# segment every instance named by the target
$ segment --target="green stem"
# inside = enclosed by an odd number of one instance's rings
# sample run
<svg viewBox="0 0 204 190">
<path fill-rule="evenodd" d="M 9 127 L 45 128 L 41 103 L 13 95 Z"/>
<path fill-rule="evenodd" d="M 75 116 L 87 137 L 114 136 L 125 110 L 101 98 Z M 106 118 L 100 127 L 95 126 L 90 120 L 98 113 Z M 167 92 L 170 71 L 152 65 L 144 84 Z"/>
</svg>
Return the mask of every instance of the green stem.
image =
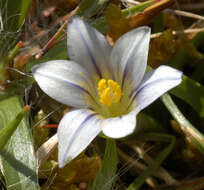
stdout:
<svg viewBox="0 0 204 190">
<path fill-rule="evenodd" d="M 122 10 L 123 15 L 127 18 L 135 14 L 136 13 L 143 11 L 144 9 L 150 6 L 156 2 L 153 0 L 148 0 L 150 1 L 146 1 L 137 5 L 133 6 L 129 8 L 125 9 Z"/>
<path fill-rule="evenodd" d="M 22 42 L 20 41 L 19 41 L 14 48 L 10 51 L 8 55 L 3 62 L 3 65 L 6 66 L 7 66 L 9 62 L 13 59 L 18 52 L 19 50 L 22 46 Z"/>
<path fill-rule="evenodd" d="M 170 95 L 166 93 L 161 98 L 162 101 L 171 114 L 174 119 L 178 122 L 181 129 L 186 136 L 190 138 L 192 142 L 203 155 L 204 153 L 204 138 L 203 134 L 198 131 L 185 117 L 181 112 L 173 101 Z"/>
</svg>

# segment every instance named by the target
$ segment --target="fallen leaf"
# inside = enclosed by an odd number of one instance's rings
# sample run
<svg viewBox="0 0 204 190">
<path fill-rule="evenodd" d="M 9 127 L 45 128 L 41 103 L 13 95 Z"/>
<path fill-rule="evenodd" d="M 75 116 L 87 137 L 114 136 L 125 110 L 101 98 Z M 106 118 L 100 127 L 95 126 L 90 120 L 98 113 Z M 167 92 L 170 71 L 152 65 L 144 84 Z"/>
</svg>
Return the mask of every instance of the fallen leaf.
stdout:
<svg viewBox="0 0 204 190">
<path fill-rule="evenodd" d="M 109 27 L 108 35 L 115 41 L 123 34 L 127 32 L 131 29 L 128 21 L 122 13 L 120 9 L 117 5 L 111 4 L 110 4 L 107 9 L 106 14 L 107 24 L 108 22 L 110 29 Z"/>
<path fill-rule="evenodd" d="M 154 68 L 155 68 L 162 64 L 167 62 L 174 54 L 176 50 L 176 46 L 174 38 L 171 30 L 168 30 L 164 32 L 163 31 L 162 35 L 157 38 L 153 39 L 150 45 L 149 56 L 149 64 Z"/>
<path fill-rule="evenodd" d="M 89 157 L 88 157 L 84 155 L 78 159 L 73 160 L 73 161 L 68 164 L 63 168 L 58 169 L 56 178 L 50 188 L 51 190 L 62 189 L 70 189 L 68 188 L 71 184 L 83 182 L 88 182 L 94 179 L 101 165 L 101 160 L 99 156 Z"/>
</svg>

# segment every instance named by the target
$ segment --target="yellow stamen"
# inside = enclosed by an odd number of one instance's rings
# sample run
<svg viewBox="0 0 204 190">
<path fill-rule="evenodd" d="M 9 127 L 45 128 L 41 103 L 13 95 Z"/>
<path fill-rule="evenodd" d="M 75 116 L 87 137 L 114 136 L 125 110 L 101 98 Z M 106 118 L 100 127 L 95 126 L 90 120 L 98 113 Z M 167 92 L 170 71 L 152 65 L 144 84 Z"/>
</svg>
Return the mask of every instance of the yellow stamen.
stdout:
<svg viewBox="0 0 204 190">
<path fill-rule="evenodd" d="M 98 83 L 98 93 L 100 98 L 100 102 L 108 107 L 109 107 L 113 104 L 111 103 L 117 103 L 119 102 L 122 95 L 122 92 L 119 84 L 116 82 L 112 80 L 105 81 L 107 80 L 105 79 L 101 79 Z"/>
</svg>

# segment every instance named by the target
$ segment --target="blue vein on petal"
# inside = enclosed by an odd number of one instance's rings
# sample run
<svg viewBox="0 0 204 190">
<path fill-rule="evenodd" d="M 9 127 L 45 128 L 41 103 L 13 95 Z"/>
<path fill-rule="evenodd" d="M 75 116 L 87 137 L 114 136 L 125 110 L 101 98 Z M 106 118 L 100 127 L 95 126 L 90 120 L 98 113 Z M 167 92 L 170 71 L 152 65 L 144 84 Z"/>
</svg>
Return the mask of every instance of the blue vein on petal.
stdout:
<svg viewBox="0 0 204 190">
<path fill-rule="evenodd" d="M 157 83 L 173 80 L 174 81 L 179 80 L 182 78 L 180 77 L 178 78 L 172 78 L 158 79 L 151 82 L 147 83 L 139 88 L 139 89 L 136 90 L 136 93 L 129 104 L 127 108 L 128 110 L 130 106 L 136 98 L 136 95 L 137 97 L 139 93 L 145 88 L 149 86 L 153 85 Z M 129 94 L 133 94 L 135 92 L 133 91 Z"/>
<path fill-rule="evenodd" d="M 96 61 L 93 56 L 89 47 L 84 37 L 79 28 L 77 24 L 77 21 L 75 20 L 73 20 L 73 24 L 79 35 L 84 45 L 91 60 L 92 64 L 93 64 L 96 71 L 100 78 L 102 78 L 102 74 L 96 63 Z"/>
<path fill-rule="evenodd" d="M 144 38 L 145 37 L 141 38 L 139 42 L 137 40 L 135 45 L 135 43 L 133 43 L 132 48 L 128 51 L 130 52 L 126 61 L 125 66 L 125 67 L 122 78 L 122 86 L 121 84 L 122 88 L 123 89 L 124 84 L 126 77 L 128 73 L 129 68 L 131 61 L 132 60 L 130 60 L 132 56 L 131 53 L 131 51 L 132 53 L 134 49 L 136 44 L 143 44 L 141 42 Z"/>
<path fill-rule="evenodd" d="M 49 78 L 49 77 L 54 79 L 55 80 L 59 81 L 57 80 L 59 80 L 64 83 L 64 84 L 69 85 L 78 89 L 79 89 L 84 92 L 91 97 L 92 100 L 98 105 L 98 104 L 95 99 L 89 92 L 89 91 L 82 87 L 69 81 L 59 77 L 60 76 L 55 76 L 53 75 L 49 76 L 48 73 L 44 74 L 38 71 L 37 72 L 38 74 L 45 77 Z"/>
<path fill-rule="evenodd" d="M 94 113 L 91 113 L 93 114 L 88 115 L 82 122 L 72 136 L 70 140 L 70 143 L 66 149 L 64 155 L 63 160 L 63 164 L 66 160 L 66 156 L 70 148 L 74 141 L 74 139 L 76 139 L 78 134 L 81 129 L 86 123 L 88 121 L 93 117 L 98 114 Z"/>
</svg>

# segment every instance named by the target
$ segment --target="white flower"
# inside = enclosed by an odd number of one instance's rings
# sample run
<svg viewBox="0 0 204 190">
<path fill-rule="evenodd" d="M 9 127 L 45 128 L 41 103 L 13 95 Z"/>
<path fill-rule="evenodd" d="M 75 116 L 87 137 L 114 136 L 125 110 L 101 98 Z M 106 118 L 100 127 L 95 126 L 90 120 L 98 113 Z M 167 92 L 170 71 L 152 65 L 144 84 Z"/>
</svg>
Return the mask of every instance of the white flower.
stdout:
<svg viewBox="0 0 204 190">
<path fill-rule="evenodd" d="M 183 74 L 179 71 L 167 66 L 161 66 L 156 70 L 145 73 L 147 61 L 150 37 L 150 27 L 141 27 L 128 32 L 116 41 L 115 46 L 111 48 L 105 37 L 95 29 L 78 17 L 74 17 L 68 22 L 67 31 L 67 41 L 68 53 L 71 60 L 59 60 L 49 61 L 33 67 L 32 72 L 41 89 L 47 94 L 60 102 L 76 108 L 66 114 L 59 123 L 58 132 L 59 146 L 58 144 L 59 156 L 59 167 L 62 167 L 73 159 L 83 151 L 101 131 L 107 136 L 113 138 L 121 138 L 133 133 L 136 126 L 136 114 L 150 104 L 167 91 L 181 83 Z"/>
</svg>

